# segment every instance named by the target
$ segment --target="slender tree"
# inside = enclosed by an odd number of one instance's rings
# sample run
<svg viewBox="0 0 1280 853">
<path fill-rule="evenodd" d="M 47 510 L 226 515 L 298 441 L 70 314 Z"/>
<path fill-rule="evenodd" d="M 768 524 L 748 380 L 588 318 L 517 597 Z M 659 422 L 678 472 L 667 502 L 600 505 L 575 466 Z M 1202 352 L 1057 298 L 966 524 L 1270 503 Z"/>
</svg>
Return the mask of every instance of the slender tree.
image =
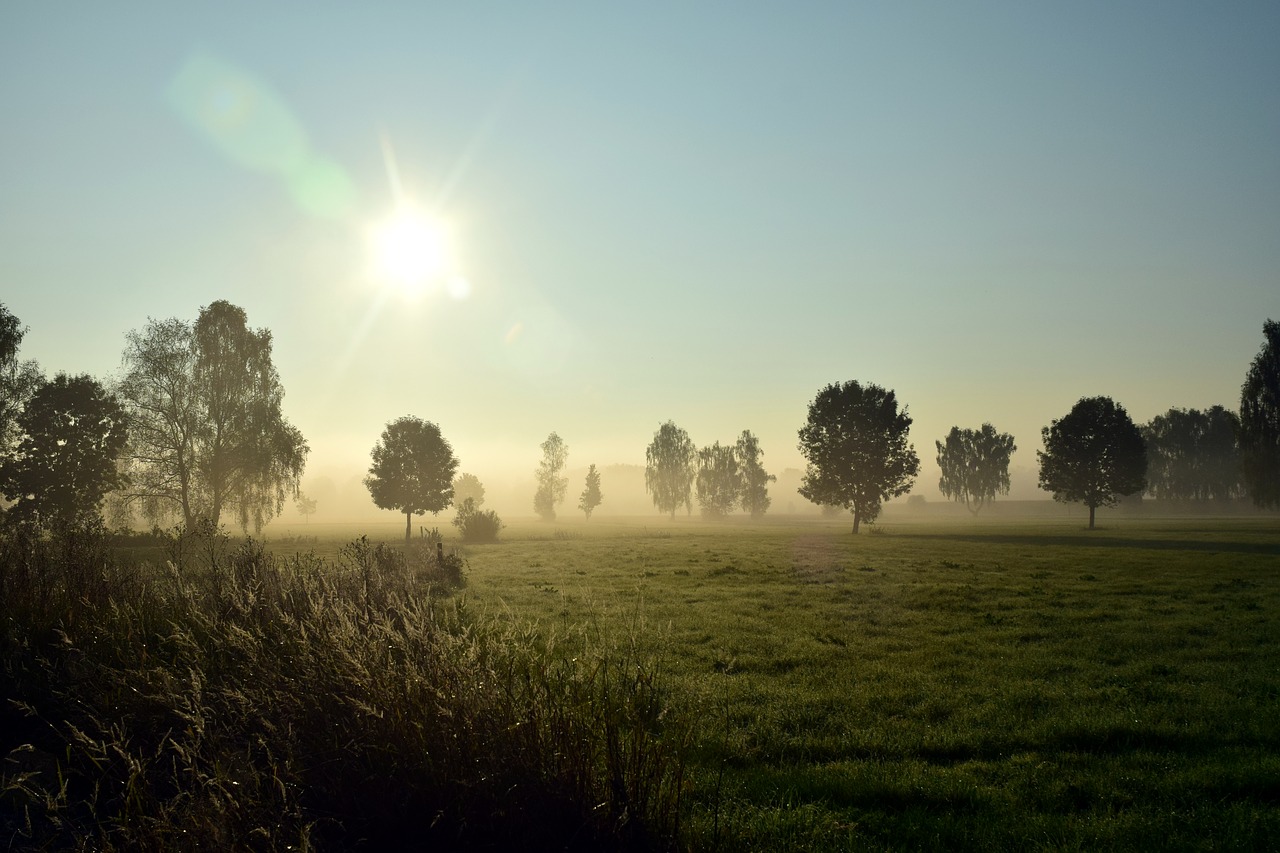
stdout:
<svg viewBox="0 0 1280 853">
<path fill-rule="evenodd" d="M 101 504 L 106 494 L 124 483 L 117 461 L 127 438 L 124 412 L 115 398 L 100 383 L 86 375 L 71 377 L 61 374 L 39 386 L 17 418 L 22 437 L 15 450 L 0 466 L 0 492 L 15 503 L 12 516 L 47 529 L 67 529 L 101 524 Z"/>
<path fill-rule="evenodd" d="M 590 464 L 585 480 L 585 487 L 580 497 L 579 507 L 585 514 L 588 522 L 593 511 L 602 503 L 603 497 L 601 491 L 601 476 L 597 469 L 595 464 Z"/>
<path fill-rule="evenodd" d="M 537 487 L 534 500 L 535 511 L 543 520 L 550 521 L 556 518 L 555 506 L 564 500 L 567 493 L 568 478 L 560 475 L 567 463 L 568 451 L 567 444 L 553 431 L 540 446 L 543 452 L 543 458 L 535 472 Z"/>
<path fill-rule="evenodd" d="M 736 454 L 742 479 L 740 501 L 742 509 L 750 514 L 752 518 L 757 518 L 766 513 L 772 503 L 768 492 L 768 483 L 776 482 L 777 477 L 765 471 L 761 461 L 763 454 L 757 438 L 748 430 L 744 430 L 737 441 Z"/>
<path fill-rule="evenodd" d="M 977 514 L 988 501 L 994 500 L 996 494 L 1008 494 L 1010 487 L 1008 468 L 1012 453 L 1016 451 L 1013 437 L 1005 433 L 998 433 L 991 424 L 985 423 L 977 430 L 960 428 L 953 426 L 945 441 L 935 441 L 937 452 L 936 460 L 942 473 L 938 487 L 945 497 L 964 502 L 971 513 Z"/>
<path fill-rule="evenodd" d="M 1096 507 L 1116 505 L 1120 496 L 1136 494 L 1144 490 L 1147 465 L 1145 442 L 1124 408 L 1107 397 L 1081 398 L 1066 416 L 1053 422 L 1042 430 L 1044 450 L 1038 452 L 1040 464 L 1040 488 L 1053 492 L 1054 500 L 1066 502 L 1084 502 L 1089 509 L 1089 529 L 1094 529 Z"/>
<path fill-rule="evenodd" d="M 149 322 L 144 332 L 129 332 L 123 358 L 126 373 L 116 389 L 129 419 L 130 444 L 127 451 L 132 482 L 129 497 L 142 503 L 144 514 L 156 519 L 175 509 L 189 528 L 200 517 L 218 523 L 225 510 L 235 511 L 240 527 L 258 529 L 282 509 L 287 492 L 296 495 L 309 448 L 301 434 L 282 414 L 283 389 L 271 358 L 271 332 L 248 328 L 244 310 L 221 300 L 202 309 L 194 325 L 175 319 Z"/>
<path fill-rule="evenodd" d="M 861 521 L 872 521 L 878 516 L 883 501 L 910 491 L 919 469 L 919 459 L 907 439 L 911 420 L 905 406 L 899 411 L 894 392 L 873 384 L 862 386 L 856 380 L 824 387 L 810 404 L 807 422 L 799 432 L 799 448 L 808 463 L 799 493 L 814 503 L 840 506 L 850 510 L 854 515 L 853 533 L 857 535 Z"/>
<path fill-rule="evenodd" d="M 304 521 L 309 522 L 309 518 L 317 511 L 317 501 L 299 491 L 294 501 L 296 510 L 304 517 Z"/>
<path fill-rule="evenodd" d="M 1258 507 L 1280 507 L 1280 323 L 1268 319 L 1264 324 L 1264 344 L 1248 370 L 1241 392 L 1240 421 L 1240 442 L 1244 480 L 1250 495 Z"/>
<path fill-rule="evenodd" d="M 722 445 L 717 441 L 712 445 L 699 450 L 697 456 L 697 471 L 695 481 L 696 496 L 704 518 L 720 518 L 732 512 L 741 499 L 743 482 L 734 445 Z"/>
<path fill-rule="evenodd" d="M 661 512 L 669 512 L 673 519 L 677 509 L 683 505 L 691 513 L 692 505 L 692 486 L 695 475 L 696 448 L 686 432 L 669 421 L 660 426 L 646 452 L 646 465 L 645 478 L 646 490 L 651 494 L 655 507 Z"/>
<path fill-rule="evenodd" d="M 436 424 L 407 415 L 388 424 L 372 451 L 372 464 L 364 481 L 377 507 L 404 512 L 406 519 L 405 539 L 407 544 L 412 535 L 412 515 L 436 514 L 450 505 L 453 497 L 453 478 L 459 462 Z"/>
<path fill-rule="evenodd" d="M 0 458 L 4 457 L 19 438 L 18 417 L 27 401 L 43 381 L 38 365 L 33 361 L 19 361 L 18 354 L 26 329 L 16 317 L 0 302 Z"/>
</svg>

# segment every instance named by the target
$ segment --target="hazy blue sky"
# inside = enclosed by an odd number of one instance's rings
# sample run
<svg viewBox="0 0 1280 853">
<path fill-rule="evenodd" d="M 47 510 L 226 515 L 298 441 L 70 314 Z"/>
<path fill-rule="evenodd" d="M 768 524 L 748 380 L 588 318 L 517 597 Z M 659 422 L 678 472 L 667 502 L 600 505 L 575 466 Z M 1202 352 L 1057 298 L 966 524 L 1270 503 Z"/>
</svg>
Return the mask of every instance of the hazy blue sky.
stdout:
<svg viewBox="0 0 1280 853">
<path fill-rule="evenodd" d="M 925 464 L 916 491 L 937 500 L 933 443 L 951 427 L 990 422 L 1017 437 L 1015 496 L 1032 497 L 1039 429 L 1085 395 L 1111 395 L 1141 422 L 1172 407 L 1234 406 L 1267 316 L 1280 318 L 1280 8 L 1270 2 L 686 4 L 7 3 L 0 7 L 0 298 L 30 329 L 22 354 L 46 368 L 108 377 L 117 370 L 125 334 L 155 316 L 194 319 L 202 305 L 226 298 L 273 332 L 287 415 L 312 444 L 311 472 L 358 476 L 385 422 L 408 413 L 438 422 L 468 469 L 487 481 L 530 476 L 546 433 L 556 429 L 570 446 L 570 465 L 639 463 L 658 423 L 673 418 L 701 445 L 755 431 L 772 470 L 801 465 L 795 439 L 809 400 L 825 383 L 854 379 L 894 388 L 915 419 L 912 439 Z M 446 222 L 469 295 L 405 295 L 371 272 L 369 229 L 394 209 L 388 150 L 403 192 Z"/>
</svg>

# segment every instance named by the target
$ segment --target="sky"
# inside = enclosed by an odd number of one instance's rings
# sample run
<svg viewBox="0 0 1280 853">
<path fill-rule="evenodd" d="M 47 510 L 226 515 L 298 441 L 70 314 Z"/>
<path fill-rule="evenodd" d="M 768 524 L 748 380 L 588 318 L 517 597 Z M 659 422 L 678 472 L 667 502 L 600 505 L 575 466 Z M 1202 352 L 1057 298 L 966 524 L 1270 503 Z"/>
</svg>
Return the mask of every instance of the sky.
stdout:
<svg viewBox="0 0 1280 853">
<path fill-rule="evenodd" d="M 157 318 L 195 319 L 201 307 L 224 298 L 272 333 L 288 418 L 309 441 L 308 478 L 325 477 L 350 499 L 384 425 L 407 414 L 438 423 L 462 465 L 528 515 L 540 443 L 554 430 L 569 444 L 569 466 L 639 464 L 659 424 L 672 419 L 700 446 L 755 432 L 770 470 L 804 466 L 795 444 L 810 401 L 825 384 L 854 380 L 893 388 L 914 419 L 911 438 L 923 464 L 914 492 L 939 501 L 934 444 L 952 427 L 990 423 L 1016 437 L 1013 498 L 1035 498 L 1040 429 L 1084 396 L 1110 395 L 1140 424 L 1173 407 L 1238 406 L 1243 375 L 1262 344 L 1262 321 L 1280 313 L 1280 5 L 1265 2 L 885 3 L 6 3 L 0 7 L 0 301 L 29 328 L 21 353 L 47 371 L 117 376 L 126 334 Z M 407 289 L 389 273 L 376 230 L 409 205 L 443 229 L 439 272 Z"/>
</svg>

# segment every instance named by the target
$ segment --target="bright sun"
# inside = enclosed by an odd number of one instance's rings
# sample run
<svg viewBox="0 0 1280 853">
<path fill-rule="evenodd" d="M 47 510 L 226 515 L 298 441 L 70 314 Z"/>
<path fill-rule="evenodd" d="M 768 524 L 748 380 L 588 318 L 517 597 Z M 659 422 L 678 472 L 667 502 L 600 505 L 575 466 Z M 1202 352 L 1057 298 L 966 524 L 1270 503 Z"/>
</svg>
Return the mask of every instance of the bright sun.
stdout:
<svg viewBox="0 0 1280 853">
<path fill-rule="evenodd" d="M 370 243 L 376 275 L 379 279 L 411 296 L 419 295 L 434 286 L 446 283 L 452 272 L 448 232 L 442 223 L 408 205 L 400 207 L 391 217 L 370 229 Z"/>
</svg>

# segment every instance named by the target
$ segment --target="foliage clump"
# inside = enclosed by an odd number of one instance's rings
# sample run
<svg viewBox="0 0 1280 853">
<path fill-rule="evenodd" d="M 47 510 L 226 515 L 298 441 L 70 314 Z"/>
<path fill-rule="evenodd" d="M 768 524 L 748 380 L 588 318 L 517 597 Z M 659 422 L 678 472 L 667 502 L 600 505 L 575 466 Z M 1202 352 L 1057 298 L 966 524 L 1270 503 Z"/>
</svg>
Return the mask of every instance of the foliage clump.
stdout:
<svg viewBox="0 0 1280 853">
<path fill-rule="evenodd" d="M 458 509 L 452 524 L 458 528 L 463 542 L 471 544 L 497 543 L 499 532 L 505 526 L 494 510 L 478 510 L 472 498 L 467 498 Z"/>
</svg>

